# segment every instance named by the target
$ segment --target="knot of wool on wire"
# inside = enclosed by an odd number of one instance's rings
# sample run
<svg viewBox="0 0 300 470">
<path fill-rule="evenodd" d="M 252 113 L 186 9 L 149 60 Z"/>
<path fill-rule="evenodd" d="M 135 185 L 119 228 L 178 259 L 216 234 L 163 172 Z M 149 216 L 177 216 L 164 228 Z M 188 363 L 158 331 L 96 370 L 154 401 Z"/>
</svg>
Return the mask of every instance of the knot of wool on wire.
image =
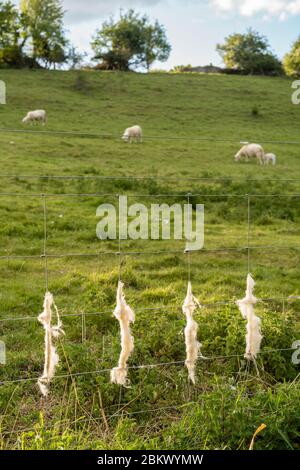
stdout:
<svg viewBox="0 0 300 470">
<path fill-rule="evenodd" d="M 130 326 L 135 320 L 135 315 L 133 311 L 126 302 L 123 290 L 124 285 L 120 280 L 118 284 L 116 302 L 116 307 L 113 314 L 119 322 L 120 326 L 121 346 L 121 350 L 117 367 L 113 368 L 111 371 L 111 382 L 120 385 L 127 387 L 131 384 L 127 376 L 128 370 L 127 362 L 134 349 L 134 339 L 131 333 Z"/>
<path fill-rule="evenodd" d="M 197 341 L 198 323 L 193 319 L 193 314 L 196 308 L 201 306 L 197 298 L 193 296 L 191 282 L 188 282 L 187 294 L 182 307 L 183 312 L 186 317 L 186 326 L 184 330 L 185 337 L 186 353 L 186 357 L 185 364 L 188 370 L 189 378 L 194 385 L 196 380 L 195 371 L 197 359 L 202 345 Z"/>
<path fill-rule="evenodd" d="M 255 282 L 250 273 L 247 277 L 247 281 L 246 296 L 242 300 L 238 300 L 237 304 L 244 319 L 247 320 L 247 324 L 246 329 L 247 329 L 246 340 L 246 351 L 244 357 L 249 360 L 255 360 L 260 351 L 260 347 L 261 343 L 263 337 L 261 333 L 261 319 L 255 315 L 254 306 L 256 304 L 257 300 L 253 293 Z"/>
<path fill-rule="evenodd" d="M 47 396 L 49 391 L 48 385 L 54 376 L 56 367 L 59 361 L 59 357 L 55 347 L 52 343 L 52 337 L 57 338 L 60 336 L 65 334 L 62 328 L 62 323 L 60 319 L 58 310 L 54 302 L 53 296 L 50 292 L 46 292 L 43 307 L 43 312 L 38 316 L 38 320 L 43 326 L 45 331 L 44 366 L 43 374 L 38 380 L 38 385 L 43 396 Z M 57 318 L 57 324 L 54 326 L 51 325 L 52 319 L 52 306 L 54 306 Z"/>
</svg>

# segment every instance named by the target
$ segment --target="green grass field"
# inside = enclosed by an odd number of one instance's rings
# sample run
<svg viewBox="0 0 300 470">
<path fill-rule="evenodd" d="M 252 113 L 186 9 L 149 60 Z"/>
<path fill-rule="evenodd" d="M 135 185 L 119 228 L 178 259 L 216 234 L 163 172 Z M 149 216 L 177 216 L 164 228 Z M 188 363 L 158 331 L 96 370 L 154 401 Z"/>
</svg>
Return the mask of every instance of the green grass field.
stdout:
<svg viewBox="0 0 300 470">
<path fill-rule="evenodd" d="M 263 422 L 268 426 L 257 438 L 255 449 L 299 449 L 300 423 L 299 398 L 299 367 L 292 364 L 292 342 L 300 338 L 299 300 L 287 297 L 300 295 L 299 274 L 300 223 L 300 145 L 278 143 L 299 141 L 300 107 L 291 104 L 291 83 L 288 79 L 188 74 L 133 74 L 85 72 L 1 71 L 0 78 L 7 84 L 7 104 L 0 107 L 0 185 L 0 338 L 7 347 L 7 364 L 0 366 L 0 444 L 3 449 L 248 449 L 253 433 Z M 121 241 L 121 257 L 115 254 L 119 249 L 117 241 L 100 241 L 96 236 L 96 210 L 100 203 L 117 203 L 119 195 L 128 195 L 130 202 L 184 204 L 191 192 L 191 202 L 205 204 L 205 249 L 190 255 L 193 291 L 204 307 L 196 312 L 203 355 L 213 359 L 198 361 L 196 386 L 189 385 L 185 368 L 184 319 L 181 308 L 186 292 L 188 276 L 188 260 L 183 241 Z M 43 370 L 43 329 L 36 319 L 42 308 L 45 290 L 44 227 L 44 200 L 47 208 L 48 283 L 62 317 L 66 336 L 56 345 L 61 359 L 47 399 L 41 397 L 35 380 L 20 381 L 15 380 L 37 378 Z M 108 370 L 116 365 L 120 351 L 118 322 L 112 317 L 120 268 L 127 301 L 137 311 L 133 330 L 136 348 L 130 359 L 131 388 L 122 389 L 109 383 L 109 372 L 75 375 L 91 371 Z M 242 358 L 245 348 L 245 323 L 233 301 L 243 297 L 248 269 L 248 236 L 250 244 L 250 269 L 257 283 L 255 293 L 262 300 L 255 309 L 262 320 L 263 343 L 256 369 Z M 240 140 L 262 143 L 266 151 L 277 153 L 278 163 L 275 167 L 234 162 L 233 156 L 240 147 Z M 48 121 L 46 128 L 23 126 L 20 121 L 30 109 L 47 109 Z M 137 123 L 143 127 L 145 138 L 143 144 L 127 145 L 120 138 L 125 128 Z M 179 364 L 139 369 L 135 366 L 172 362 Z M 248 197 L 250 193 L 250 229 L 248 233 Z M 94 134 L 80 137 L 75 133 Z M 32 131 L 52 131 L 43 134 Z"/>
</svg>

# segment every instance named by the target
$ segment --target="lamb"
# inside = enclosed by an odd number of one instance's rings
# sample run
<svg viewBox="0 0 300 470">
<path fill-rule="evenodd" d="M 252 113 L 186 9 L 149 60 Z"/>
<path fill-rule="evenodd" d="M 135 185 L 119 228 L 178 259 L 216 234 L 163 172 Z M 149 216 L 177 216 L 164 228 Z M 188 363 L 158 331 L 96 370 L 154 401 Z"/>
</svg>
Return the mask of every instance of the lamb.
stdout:
<svg viewBox="0 0 300 470">
<path fill-rule="evenodd" d="M 276 163 L 276 155 L 272 153 L 268 153 L 264 155 L 264 164 L 267 165 L 270 163 L 272 163 L 274 166 Z"/>
<path fill-rule="evenodd" d="M 36 111 L 31 111 L 27 113 L 27 114 L 22 121 L 22 122 L 26 124 L 26 123 L 41 122 L 44 126 L 45 124 L 47 119 L 46 112 L 45 110 L 34 110 Z"/>
<path fill-rule="evenodd" d="M 245 144 L 239 151 L 235 156 L 235 161 L 240 161 L 243 157 L 247 163 L 251 157 L 257 159 L 257 162 L 261 164 L 264 164 L 264 156 L 265 154 L 263 149 L 261 145 L 255 144 Z"/>
<path fill-rule="evenodd" d="M 124 133 L 122 137 L 123 140 L 130 143 L 133 141 L 137 142 L 141 142 L 142 140 L 142 130 L 140 126 L 136 125 L 135 126 L 128 128 L 124 131 Z"/>
</svg>

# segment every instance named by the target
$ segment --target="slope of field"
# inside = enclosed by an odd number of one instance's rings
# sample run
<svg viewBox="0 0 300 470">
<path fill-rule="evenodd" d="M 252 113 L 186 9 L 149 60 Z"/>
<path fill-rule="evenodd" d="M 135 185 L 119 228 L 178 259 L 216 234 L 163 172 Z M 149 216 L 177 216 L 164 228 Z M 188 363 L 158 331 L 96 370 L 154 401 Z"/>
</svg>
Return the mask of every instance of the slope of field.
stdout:
<svg viewBox="0 0 300 470">
<path fill-rule="evenodd" d="M 291 83 L 287 79 L 174 74 L 131 74 L 87 72 L 1 71 L 0 78 L 7 84 L 7 104 L 0 107 L 0 340 L 6 343 L 8 364 L 0 366 L 0 441 L 3 448 L 67 448 L 247 449 L 254 431 L 263 421 L 267 426 L 256 442 L 257 449 L 299 449 L 299 366 L 292 364 L 292 342 L 300 338 L 299 300 L 287 297 L 299 295 L 300 201 L 300 107 L 291 104 Z M 119 241 L 101 241 L 96 237 L 97 207 L 102 203 L 118 204 L 118 195 L 128 195 L 130 203 L 186 203 L 188 193 L 193 204 L 205 204 L 205 248 L 190 255 L 192 288 L 204 307 L 196 312 L 203 355 L 212 359 L 198 361 L 196 386 L 189 385 L 184 365 L 185 351 L 183 330 L 185 321 L 181 308 L 186 292 L 188 276 L 188 260 L 182 240 L 123 240 L 119 257 Z M 43 329 L 35 318 L 41 310 L 46 287 L 45 277 L 61 314 L 66 335 L 57 345 L 61 361 L 48 398 L 41 398 L 35 380 L 43 370 Z M 118 324 L 112 314 L 120 271 L 128 303 L 137 311 L 134 327 L 135 350 L 130 360 L 131 387 L 122 389 L 109 383 L 109 369 L 117 364 L 120 349 Z M 263 343 L 256 367 L 242 359 L 245 348 L 245 323 L 233 301 L 243 297 L 248 266 L 256 281 L 256 296 L 265 301 L 257 303 L 256 313 L 262 318 Z M 266 151 L 278 154 L 276 167 L 234 162 L 233 156 L 240 147 L 240 141 L 254 141 L 263 144 Z M 21 120 L 29 109 L 47 109 L 48 121 L 46 128 L 22 125 Z M 146 138 L 141 145 L 126 145 L 120 138 L 124 129 L 132 124 L 141 124 Z M 158 367 L 136 368 L 148 364 L 162 364 Z M 45 214 L 47 225 L 47 238 L 45 247 Z M 47 271 L 43 254 L 48 254 Z"/>
</svg>

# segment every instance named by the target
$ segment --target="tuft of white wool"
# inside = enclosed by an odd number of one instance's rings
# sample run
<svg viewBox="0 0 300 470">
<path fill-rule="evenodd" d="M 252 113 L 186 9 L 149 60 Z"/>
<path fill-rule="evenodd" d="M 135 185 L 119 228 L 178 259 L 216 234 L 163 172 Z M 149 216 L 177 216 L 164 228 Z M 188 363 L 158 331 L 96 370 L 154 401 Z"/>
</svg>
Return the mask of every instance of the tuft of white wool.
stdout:
<svg viewBox="0 0 300 470">
<path fill-rule="evenodd" d="M 111 370 L 111 382 L 123 386 L 129 386 L 130 382 L 127 376 L 128 371 L 127 362 L 134 349 L 134 339 L 131 333 L 130 326 L 135 320 L 135 315 L 133 311 L 126 302 L 123 290 L 124 285 L 120 280 L 118 284 L 116 300 L 116 307 L 113 314 L 116 317 L 120 324 L 121 348 L 121 352 L 119 357 L 118 366 Z"/>
<path fill-rule="evenodd" d="M 249 273 L 247 277 L 247 281 L 246 296 L 242 300 L 238 300 L 237 304 L 244 319 L 247 320 L 247 324 L 246 329 L 247 329 L 246 340 L 246 351 L 244 357 L 249 360 L 253 360 L 256 359 L 257 355 L 260 351 L 260 347 L 261 343 L 263 337 L 261 333 L 261 319 L 255 315 L 254 308 L 255 303 L 256 304 L 257 300 L 253 293 L 255 282 Z"/>
<path fill-rule="evenodd" d="M 195 370 L 196 364 L 200 349 L 202 345 L 197 341 L 198 323 L 193 319 L 193 314 L 196 308 L 201 306 L 197 298 L 193 296 L 191 282 L 188 282 L 187 294 L 182 307 L 182 310 L 186 317 L 186 326 L 184 331 L 185 337 L 186 353 L 186 357 L 185 364 L 188 370 L 189 378 L 192 383 L 195 384 Z"/>
<path fill-rule="evenodd" d="M 45 357 L 44 364 L 44 370 L 42 376 L 38 380 L 38 384 L 41 392 L 43 396 L 47 396 L 49 391 L 48 387 L 50 382 L 54 376 L 56 367 L 59 361 L 59 357 L 56 351 L 55 347 L 52 343 L 52 338 L 57 338 L 61 335 L 65 334 L 62 328 L 62 323 L 60 319 L 58 311 L 54 302 L 53 296 L 50 292 L 46 292 L 43 305 L 44 309 L 42 313 L 38 317 L 38 321 L 43 325 L 45 332 L 45 349 L 44 353 Z M 52 306 L 54 306 L 57 318 L 57 325 L 51 327 L 52 317 Z"/>
</svg>

